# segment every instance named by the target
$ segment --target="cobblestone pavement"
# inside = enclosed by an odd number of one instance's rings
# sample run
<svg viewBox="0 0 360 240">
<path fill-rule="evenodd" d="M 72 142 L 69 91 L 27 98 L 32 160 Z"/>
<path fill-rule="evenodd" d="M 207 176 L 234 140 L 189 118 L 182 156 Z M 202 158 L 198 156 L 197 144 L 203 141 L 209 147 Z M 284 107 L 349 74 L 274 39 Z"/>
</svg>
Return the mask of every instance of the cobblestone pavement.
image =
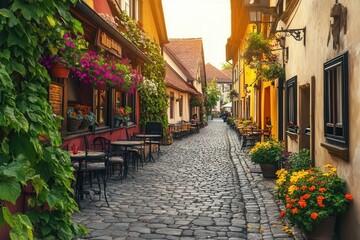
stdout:
<svg viewBox="0 0 360 240">
<path fill-rule="evenodd" d="M 147 163 L 135 173 L 135 180 L 129 177 L 121 183 L 111 179 L 108 184 L 108 196 L 110 208 L 105 205 L 103 201 L 95 201 L 85 200 L 81 202 L 82 210 L 74 215 L 74 221 L 83 224 L 90 230 L 86 239 L 118 240 L 123 239 L 135 240 L 140 239 L 274 239 L 295 239 L 292 235 L 285 233 L 282 225 L 278 218 L 279 214 L 279 208 L 272 196 L 274 181 L 264 180 L 259 173 L 252 173 L 248 170 L 254 167 L 240 149 L 240 145 L 236 135 L 226 124 L 219 120 L 213 120 L 199 133 L 180 140 L 176 140 L 171 146 L 162 146 L 160 158 L 154 163 Z"/>
</svg>

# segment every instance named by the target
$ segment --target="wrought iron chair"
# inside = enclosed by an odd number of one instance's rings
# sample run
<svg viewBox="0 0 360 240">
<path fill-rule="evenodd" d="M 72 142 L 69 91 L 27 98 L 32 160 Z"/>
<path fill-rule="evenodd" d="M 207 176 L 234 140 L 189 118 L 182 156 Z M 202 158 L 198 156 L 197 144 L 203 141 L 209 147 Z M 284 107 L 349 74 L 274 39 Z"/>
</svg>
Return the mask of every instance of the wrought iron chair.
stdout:
<svg viewBox="0 0 360 240">
<path fill-rule="evenodd" d="M 158 156 L 158 158 L 161 151 L 160 150 L 161 141 L 163 138 L 163 128 L 161 122 L 150 121 L 146 123 L 145 128 L 145 134 L 152 134 L 161 135 L 159 136 L 161 137 L 152 139 L 151 144 L 157 145 Z M 149 143 L 151 142 L 147 142 L 145 143 Z M 152 147 L 151 145 L 150 147 Z"/>
</svg>

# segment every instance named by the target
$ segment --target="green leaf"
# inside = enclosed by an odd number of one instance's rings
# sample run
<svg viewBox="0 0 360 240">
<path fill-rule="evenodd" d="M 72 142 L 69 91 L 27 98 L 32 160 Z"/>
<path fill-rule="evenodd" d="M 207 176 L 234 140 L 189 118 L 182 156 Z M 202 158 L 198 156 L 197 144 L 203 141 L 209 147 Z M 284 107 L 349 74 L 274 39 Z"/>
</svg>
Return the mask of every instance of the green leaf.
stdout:
<svg viewBox="0 0 360 240">
<path fill-rule="evenodd" d="M 26 177 L 28 172 L 29 164 L 24 161 L 13 161 L 15 162 L 11 162 L 3 172 L 4 175 L 10 177 L 15 177 L 17 180 L 25 182 L 26 181 Z"/>
<path fill-rule="evenodd" d="M 9 60 L 10 58 L 10 51 L 7 49 L 5 49 L 1 51 L 0 54 L 0 58 L 5 58 L 3 59 Z"/>
<path fill-rule="evenodd" d="M 8 18 L 13 17 L 14 16 L 12 12 L 13 11 L 11 11 L 7 9 L 3 8 L 1 9 L 0 10 L 0 15 L 5 17 Z"/>
<path fill-rule="evenodd" d="M 48 22 L 50 26 L 54 27 L 56 23 L 56 22 L 53 16 L 51 15 L 47 15 L 49 16 L 46 16 Z"/>
<path fill-rule="evenodd" d="M 8 223 L 11 227 L 14 225 L 12 216 L 8 208 L 4 207 L 2 209 L 3 218 L 7 224 Z"/>
<path fill-rule="evenodd" d="M 10 202 L 13 204 L 15 204 L 17 199 L 20 195 L 21 189 L 19 182 L 18 182 L 13 179 L 7 179 L 9 180 L 4 180 L 0 182 L 0 199 L 3 200 Z"/>
<path fill-rule="evenodd" d="M 24 65 L 21 64 L 16 62 L 12 62 L 11 66 L 13 70 L 19 73 L 23 76 L 25 76 L 26 70 L 24 66 Z"/>
</svg>

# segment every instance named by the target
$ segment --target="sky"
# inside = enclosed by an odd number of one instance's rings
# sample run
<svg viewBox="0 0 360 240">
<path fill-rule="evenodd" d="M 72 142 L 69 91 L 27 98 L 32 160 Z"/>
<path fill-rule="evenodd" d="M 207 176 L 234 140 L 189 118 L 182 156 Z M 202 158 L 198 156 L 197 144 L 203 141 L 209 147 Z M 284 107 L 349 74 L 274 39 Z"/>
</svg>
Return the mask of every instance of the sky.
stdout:
<svg viewBox="0 0 360 240">
<path fill-rule="evenodd" d="M 211 64 L 220 69 L 222 63 L 226 62 L 225 48 L 227 40 L 230 36 L 231 21 L 230 8 L 230 0 L 162 0 L 168 38 L 197 38 L 201 37 L 203 41 L 205 60 L 205 64 L 210 62 Z"/>
</svg>

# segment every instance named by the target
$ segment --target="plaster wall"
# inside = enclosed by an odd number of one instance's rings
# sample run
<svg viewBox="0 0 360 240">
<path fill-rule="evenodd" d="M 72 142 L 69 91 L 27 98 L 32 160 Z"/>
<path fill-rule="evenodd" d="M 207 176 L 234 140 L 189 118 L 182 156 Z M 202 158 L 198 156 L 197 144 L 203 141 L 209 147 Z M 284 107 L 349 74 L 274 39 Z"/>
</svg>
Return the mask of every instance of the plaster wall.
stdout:
<svg viewBox="0 0 360 240">
<path fill-rule="evenodd" d="M 182 71 L 170 57 L 164 52 L 164 58 L 167 63 L 173 68 L 182 79 L 186 82 L 186 76 Z"/>
<path fill-rule="evenodd" d="M 188 93 L 184 93 L 172 88 L 167 88 L 166 91 L 167 95 L 171 96 L 170 95 L 170 91 L 174 93 L 174 98 L 177 99 L 181 96 L 183 97 L 183 113 L 181 117 L 180 114 L 179 102 L 175 101 L 174 102 L 174 117 L 172 118 L 170 118 L 170 107 L 168 109 L 167 113 L 168 115 L 168 120 L 170 124 L 174 124 L 182 120 L 189 121 L 190 121 L 190 96 Z M 170 106 L 170 99 L 169 101 L 169 106 Z"/>
<path fill-rule="evenodd" d="M 159 33 L 156 27 L 157 25 L 157 23 L 155 21 L 156 17 L 155 17 L 151 7 L 150 2 L 152 0 L 143 0 L 142 3 L 141 14 L 140 14 L 143 27 L 143 29 L 148 37 L 152 40 L 153 40 L 157 43 L 160 44 L 159 35 Z"/>
<path fill-rule="evenodd" d="M 356 180 L 360 177 L 360 127 L 360 113 L 359 109 L 360 105 L 360 81 L 357 80 L 360 73 L 360 35 L 358 32 L 360 28 L 360 22 L 357 18 L 360 14 L 360 1 L 346 0 L 338 1 L 346 7 L 348 11 L 347 24 L 347 33 L 345 36 L 342 29 L 340 36 L 340 45 L 338 50 L 332 50 L 332 36 L 328 47 L 327 41 L 330 25 L 330 11 L 335 2 L 333 1 L 319 0 L 321 1 L 301 1 L 298 7 L 294 12 L 292 18 L 290 18 L 287 28 L 301 28 L 306 26 L 306 46 L 290 37 L 285 38 L 289 47 L 289 60 L 286 67 L 286 80 L 294 76 L 298 75 L 298 86 L 309 83 L 312 76 L 315 76 L 315 102 L 311 107 L 315 107 L 315 115 L 310 117 L 315 119 L 315 126 L 311 126 L 312 131 L 315 130 L 314 154 L 316 166 L 321 166 L 327 163 L 332 164 L 337 167 L 339 176 L 347 182 L 348 191 L 353 195 L 354 200 L 347 213 L 342 216 L 339 220 L 339 231 L 340 239 L 360 239 L 360 182 Z M 349 52 L 349 87 L 348 91 L 349 101 L 349 160 L 346 161 L 329 154 L 327 150 L 319 144 L 325 142 L 324 131 L 323 88 L 323 64 L 327 61 L 347 51 Z M 293 141 L 291 144 L 297 144 Z"/>
</svg>

